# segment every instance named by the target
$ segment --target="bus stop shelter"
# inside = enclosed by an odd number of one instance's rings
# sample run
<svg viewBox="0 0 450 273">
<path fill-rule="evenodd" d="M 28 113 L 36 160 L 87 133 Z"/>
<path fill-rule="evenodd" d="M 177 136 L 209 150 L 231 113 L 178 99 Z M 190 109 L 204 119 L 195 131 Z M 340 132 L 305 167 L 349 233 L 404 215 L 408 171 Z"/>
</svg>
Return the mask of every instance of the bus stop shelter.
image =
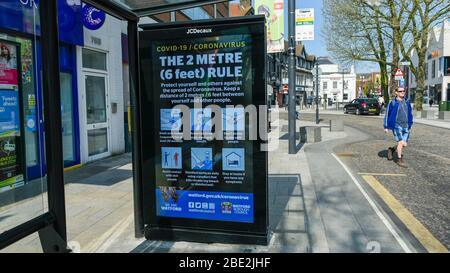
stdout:
<svg viewBox="0 0 450 273">
<path fill-rule="evenodd" d="M 10 229 L 0 234 L 0 250 L 22 239 L 35 232 L 39 232 L 40 241 L 44 252 L 65 252 L 69 251 L 67 247 L 66 210 L 65 206 L 63 152 L 62 148 L 61 119 L 59 57 L 42 58 L 43 103 L 46 117 L 45 128 L 45 154 L 47 165 L 47 176 L 48 212 Z M 140 18 L 153 15 L 172 11 L 225 2 L 224 0 L 208 0 L 204 1 L 180 0 L 175 1 L 161 0 L 85 0 L 83 1 L 119 19 L 127 21 L 130 87 L 130 98 L 132 122 L 133 162 L 134 209 L 135 227 L 135 236 L 139 237 L 143 236 L 144 225 L 142 212 L 143 208 L 142 199 L 141 170 L 140 164 L 142 155 L 138 144 L 141 140 L 138 131 L 140 127 L 139 113 L 140 109 L 139 94 L 140 90 L 138 36 L 138 23 Z M 52 1 L 40 1 L 40 23 L 42 56 L 59 56 L 58 33 L 57 0 Z"/>
</svg>

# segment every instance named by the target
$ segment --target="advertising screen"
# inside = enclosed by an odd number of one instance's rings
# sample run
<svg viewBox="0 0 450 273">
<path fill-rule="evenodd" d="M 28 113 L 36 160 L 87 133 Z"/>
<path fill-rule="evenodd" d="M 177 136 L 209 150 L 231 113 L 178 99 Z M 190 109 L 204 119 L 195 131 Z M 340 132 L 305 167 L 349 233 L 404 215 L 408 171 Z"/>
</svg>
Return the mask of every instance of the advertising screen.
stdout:
<svg viewBox="0 0 450 273">
<path fill-rule="evenodd" d="M 261 105 L 265 105 L 265 52 L 264 19 L 261 15 L 257 20 L 247 22 L 242 19 L 215 21 L 199 21 L 198 25 L 168 24 L 164 32 L 151 26 L 145 27 L 140 37 L 141 73 L 144 97 L 142 107 L 147 109 L 146 102 L 152 101 L 148 108 L 154 110 L 142 115 L 144 132 L 149 127 L 154 128 L 150 138 L 142 138 L 150 141 L 153 163 L 152 174 L 148 176 L 151 192 L 149 198 L 155 224 L 236 230 L 264 230 L 266 218 L 266 181 L 267 162 L 265 153 L 260 148 L 260 139 L 254 136 L 251 131 L 258 128 L 257 111 Z"/>
</svg>

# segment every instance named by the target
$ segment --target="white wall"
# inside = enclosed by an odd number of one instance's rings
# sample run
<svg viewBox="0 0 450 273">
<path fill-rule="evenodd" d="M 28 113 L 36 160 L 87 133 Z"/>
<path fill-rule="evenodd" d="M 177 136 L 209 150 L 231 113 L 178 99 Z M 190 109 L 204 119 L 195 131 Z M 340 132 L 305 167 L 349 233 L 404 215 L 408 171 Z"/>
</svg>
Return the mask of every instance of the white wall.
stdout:
<svg viewBox="0 0 450 273">
<path fill-rule="evenodd" d="M 329 64 L 325 65 L 319 65 L 320 73 L 319 78 L 320 82 L 319 91 L 319 95 L 323 98 L 326 93 L 328 98 L 332 98 L 334 102 L 342 102 L 343 100 L 343 95 L 342 91 L 343 87 L 342 74 L 338 73 L 339 69 L 338 65 L 332 64 L 334 65 Z M 344 81 L 348 83 L 345 90 L 344 89 L 345 94 L 348 94 L 348 99 L 343 102 L 348 102 L 356 98 L 356 74 L 354 73 L 354 69 L 352 66 L 351 72 L 344 74 Z M 323 90 L 324 82 L 327 82 L 327 89 Z M 336 88 L 333 87 L 333 82 L 337 82 Z M 336 98 L 334 101 L 334 96 Z"/>
<path fill-rule="evenodd" d="M 108 93 L 106 104 L 109 117 L 109 139 L 110 143 L 109 147 L 111 154 L 117 154 L 125 152 L 124 127 L 123 76 L 121 32 L 122 26 L 122 22 L 114 17 L 107 15 L 104 25 L 99 30 L 90 30 L 84 27 L 84 36 L 85 48 L 96 50 L 107 53 Z M 82 68 L 82 48 L 77 46 L 77 59 L 79 100 L 80 122 L 80 133 L 81 163 L 88 162 L 87 130 L 86 127 L 86 104 L 83 69 Z M 111 103 L 117 103 L 117 113 L 112 113 Z"/>
</svg>

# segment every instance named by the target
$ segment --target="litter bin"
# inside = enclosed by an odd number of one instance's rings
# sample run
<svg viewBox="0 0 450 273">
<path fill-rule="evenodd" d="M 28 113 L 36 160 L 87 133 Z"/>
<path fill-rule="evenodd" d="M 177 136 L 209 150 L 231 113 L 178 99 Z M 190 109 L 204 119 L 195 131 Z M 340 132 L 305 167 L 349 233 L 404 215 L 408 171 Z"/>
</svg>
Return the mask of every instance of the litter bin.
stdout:
<svg viewBox="0 0 450 273">
<path fill-rule="evenodd" d="M 439 111 L 450 111 L 450 101 L 442 101 L 441 103 L 440 101 L 439 107 Z"/>
</svg>

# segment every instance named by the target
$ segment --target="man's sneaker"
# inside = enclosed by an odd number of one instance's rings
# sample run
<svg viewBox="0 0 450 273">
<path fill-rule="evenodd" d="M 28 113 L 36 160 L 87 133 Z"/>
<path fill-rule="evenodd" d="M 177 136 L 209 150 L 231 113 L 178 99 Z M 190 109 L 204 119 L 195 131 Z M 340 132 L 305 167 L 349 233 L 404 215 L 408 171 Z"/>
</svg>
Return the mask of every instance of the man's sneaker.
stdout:
<svg viewBox="0 0 450 273">
<path fill-rule="evenodd" d="M 393 149 L 389 147 L 387 151 L 387 158 L 388 160 L 392 160 L 393 158 Z"/>
<path fill-rule="evenodd" d="M 407 168 L 407 166 L 403 159 L 404 158 L 399 158 L 396 163 L 397 163 L 400 167 Z"/>
</svg>

